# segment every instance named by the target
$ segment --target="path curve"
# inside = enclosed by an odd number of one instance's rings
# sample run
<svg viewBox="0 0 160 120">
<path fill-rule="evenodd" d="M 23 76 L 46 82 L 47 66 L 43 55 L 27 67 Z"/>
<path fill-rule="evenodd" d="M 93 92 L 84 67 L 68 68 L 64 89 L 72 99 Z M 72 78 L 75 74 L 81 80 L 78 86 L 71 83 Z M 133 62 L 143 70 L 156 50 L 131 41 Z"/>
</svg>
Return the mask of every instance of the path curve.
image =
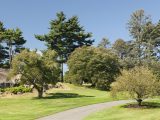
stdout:
<svg viewBox="0 0 160 120">
<path fill-rule="evenodd" d="M 82 120 L 87 116 L 90 114 L 106 108 L 110 108 L 114 106 L 125 104 L 130 102 L 134 102 L 131 100 L 122 100 L 118 101 L 115 101 L 102 103 L 90 105 L 80 107 L 72 109 L 57 113 L 52 115 L 37 119 L 38 120 Z"/>
</svg>

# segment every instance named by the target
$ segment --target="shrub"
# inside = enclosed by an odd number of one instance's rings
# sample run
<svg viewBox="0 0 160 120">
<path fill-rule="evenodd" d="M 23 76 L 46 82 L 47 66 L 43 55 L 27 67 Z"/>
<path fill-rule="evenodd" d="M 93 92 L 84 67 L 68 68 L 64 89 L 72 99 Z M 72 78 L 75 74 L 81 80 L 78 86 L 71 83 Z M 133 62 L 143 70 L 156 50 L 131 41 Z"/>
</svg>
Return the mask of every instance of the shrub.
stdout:
<svg viewBox="0 0 160 120">
<path fill-rule="evenodd" d="M 6 91 L 2 88 L 0 88 L 0 92 L 4 92 Z"/>
<path fill-rule="evenodd" d="M 131 97 L 136 99 L 139 105 L 141 105 L 141 102 L 146 98 L 158 95 L 158 94 L 160 91 L 160 81 L 158 81 L 156 77 L 152 72 L 152 71 L 145 67 L 134 67 L 136 68 L 127 71 L 127 70 L 122 71 L 122 75 L 118 77 L 116 82 L 112 83 L 111 88 L 112 86 L 112 91 L 113 95 L 120 92 L 128 92 Z"/>
<path fill-rule="evenodd" d="M 5 92 L 11 92 L 9 93 L 17 94 L 19 92 L 24 93 L 31 92 L 33 90 L 30 88 L 26 88 L 22 86 L 18 86 L 20 87 L 15 87 L 7 88 L 6 87 Z"/>
</svg>

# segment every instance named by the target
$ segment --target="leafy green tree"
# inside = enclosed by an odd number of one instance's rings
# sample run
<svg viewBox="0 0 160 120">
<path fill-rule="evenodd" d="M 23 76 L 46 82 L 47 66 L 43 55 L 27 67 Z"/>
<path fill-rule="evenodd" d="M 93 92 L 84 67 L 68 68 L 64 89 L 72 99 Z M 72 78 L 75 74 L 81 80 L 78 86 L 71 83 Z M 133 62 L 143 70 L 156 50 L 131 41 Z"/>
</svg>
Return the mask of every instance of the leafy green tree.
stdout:
<svg viewBox="0 0 160 120">
<path fill-rule="evenodd" d="M 81 85 L 84 83 L 82 82 L 91 83 L 91 77 L 88 73 L 89 71 L 87 70 L 88 66 L 88 64 L 91 58 L 93 58 L 94 52 L 94 47 L 88 47 L 84 46 L 80 48 L 78 48 L 74 51 L 73 51 L 68 60 L 67 63 L 69 71 L 66 73 L 65 78 L 66 78 L 65 81 L 68 82 L 75 84 Z"/>
<path fill-rule="evenodd" d="M 92 35 L 89 33 L 85 32 L 84 28 L 79 24 L 78 17 L 76 16 L 70 17 L 72 18 L 67 19 L 63 12 L 59 12 L 58 14 L 57 12 L 57 17 L 55 20 L 51 20 L 50 23 L 49 33 L 44 35 L 35 35 L 36 38 L 41 41 L 45 41 L 47 43 L 48 49 L 50 49 L 54 50 L 58 53 L 59 57 L 59 61 L 61 64 L 61 81 L 63 81 L 63 63 L 65 63 L 67 61 L 68 57 L 75 49 L 84 45 L 88 46 L 92 45 L 93 41 L 93 40 L 90 39 Z"/>
<path fill-rule="evenodd" d="M 130 33 L 133 38 L 132 43 L 132 48 L 129 54 L 130 58 L 131 58 L 135 65 L 146 65 L 150 66 L 150 63 L 151 65 L 153 61 L 157 61 L 160 57 L 159 56 L 160 51 L 159 47 L 160 43 L 160 23 L 154 24 L 152 22 L 149 16 L 145 15 L 145 14 L 144 10 L 136 10 L 131 16 L 131 18 L 129 22 L 128 21 L 128 26 Z"/>
<path fill-rule="evenodd" d="M 128 51 L 127 44 L 123 39 L 117 39 L 113 45 L 112 46 L 114 52 L 118 55 L 120 59 L 122 59 L 126 56 Z"/>
<path fill-rule="evenodd" d="M 134 67 L 136 63 L 135 56 L 132 50 L 133 50 L 134 46 L 133 42 L 131 41 L 125 41 L 122 39 L 117 39 L 113 45 L 112 46 L 112 50 L 119 58 L 119 60 L 121 68 L 125 69 L 129 69 Z"/>
<path fill-rule="evenodd" d="M 154 46 L 159 47 L 160 45 L 160 20 L 157 25 L 156 23 L 156 25 L 152 32 L 152 38 L 154 41 Z"/>
<path fill-rule="evenodd" d="M 147 24 L 145 28 L 145 31 L 143 35 L 143 39 L 144 47 L 145 48 L 144 51 L 144 56 L 148 63 L 150 64 L 152 60 L 154 60 L 159 59 L 159 55 L 160 51 L 159 47 L 160 45 L 160 22 L 156 23 L 158 24 L 154 24 L 150 22 L 148 23 Z"/>
<path fill-rule="evenodd" d="M 157 77 L 158 80 L 160 80 L 160 61 L 154 61 L 152 60 L 150 64 L 146 63 L 148 64 L 145 64 L 149 69 L 153 71 L 153 72 Z"/>
<path fill-rule="evenodd" d="M 151 20 L 150 16 L 145 14 L 145 11 L 141 9 L 142 10 L 136 10 L 136 11 L 132 13 L 131 17 L 128 23 L 128 28 L 131 36 L 135 39 L 137 40 L 135 41 L 142 41 L 143 35 L 145 28 L 145 27 L 148 22 L 151 22 Z"/>
<path fill-rule="evenodd" d="M 12 68 L 10 72 L 10 77 L 14 76 L 18 74 L 22 77 L 20 79 L 22 83 L 29 84 L 33 85 L 36 90 L 37 88 L 38 93 L 38 97 L 41 98 L 43 94 L 43 89 L 46 84 L 51 83 L 53 84 L 57 82 L 59 74 L 59 64 L 56 62 L 57 58 L 57 53 L 53 51 L 50 50 L 43 52 L 43 55 L 40 55 L 35 52 L 37 51 L 32 51 L 24 50 L 19 54 L 14 57 L 12 63 Z"/>
<path fill-rule="evenodd" d="M 68 81 L 72 83 L 79 84 L 87 83 L 91 83 L 93 87 L 99 88 L 100 89 L 109 90 L 110 86 L 109 85 L 113 82 L 115 78 L 120 72 L 119 64 L 118 62 L 118 58 L 109 50 L 105 48 L 101 48 L 89 47 L 83 46 L 85 47 L 78 48 L 72 53 L 67 62 L 69 69 L 69 70 L 66 76 L 67 80 Z"/>
<path fill-rule="evenodd" d="M 157 79 L 155 75 L 154 75 L 152 71 L 145 67 L 135 67 L 135 68 L 128 70 L 123 70 L 121 76 L 119 76 L 116 80 L 116 82 L 112 83 L 111 88 L 111 92 L 112 90 L 113 95 L 115 95 L 120 92 L 128 92 L 131 97 L 137 100 L 139 106 L 142 103 L 143 99 L 157 95 L 160 91 L 160 83 Z"/>
</svg>

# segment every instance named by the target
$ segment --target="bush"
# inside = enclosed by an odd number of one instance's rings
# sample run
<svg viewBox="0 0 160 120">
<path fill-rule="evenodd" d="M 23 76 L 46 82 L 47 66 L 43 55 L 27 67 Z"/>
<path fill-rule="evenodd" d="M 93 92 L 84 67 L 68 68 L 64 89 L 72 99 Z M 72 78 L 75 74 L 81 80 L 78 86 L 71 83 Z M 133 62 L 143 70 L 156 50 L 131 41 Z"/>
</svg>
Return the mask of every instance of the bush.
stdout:
<svg viewBox="0 0 160 120">
<path fill-rule="evenodd" d="M 20 87 L 15 87 L 7 88 L 6 87 L 5 92 L 11 92 L 9 93 L 17 94 L 19 92 L 24 93 L 31 92 L 33 90 L 30 88 L 26 88 L 22 86 L 18 86 Z"/>
<path fill-rule="evenodd" d="M 0 88 L 0 92 L 5 92 L 3 88 Z"/>
<path fill-rule="evenodd" d="M 159 95 L 160 89 L 160 81 L 158 81 L 156 76 L 154 75 L 152 71 L 145 67 L 136 67 L 132 69 L 127 71 L 127 70 L 122 71 L 122 75 L 117 78 L 116 82 L 112 83 L 111 88 L 112 86 L 112 94 L 115 95 L 120 92 L 128 92 L 131 97 L 137 100 L 138 104 L 141 105 L 141 103 L 143 100 L 143 99 Z"/>
</svg>

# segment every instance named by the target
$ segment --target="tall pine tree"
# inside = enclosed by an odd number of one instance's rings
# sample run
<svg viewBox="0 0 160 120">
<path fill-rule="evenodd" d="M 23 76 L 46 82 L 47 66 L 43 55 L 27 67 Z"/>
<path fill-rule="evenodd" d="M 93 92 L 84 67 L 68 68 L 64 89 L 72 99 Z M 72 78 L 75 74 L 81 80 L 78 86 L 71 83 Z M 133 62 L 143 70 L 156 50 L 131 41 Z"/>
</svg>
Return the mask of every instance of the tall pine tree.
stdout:
<svg viewBox="0 0 160 120">
<path fill-rule="evenodd" d="M 3 42 L 5 48 L 8 53 L 9 57 L 8 55 L 9 66 L 11 66 L 12 59 L 13 55 L 19 52 L 20 52 L 21 49 L 23 49 L 23 44 L 25 44 L 26 40 L 24 39 L 22 35 L 22 31 L 18 28 L 14 29 L 7 29 L 3 27 L 3 23 L 1 21 L 0 24 L 0 41 Z"/>
<path fill-rule="evenodd" d="M 63 12 L 59 12 L 58 14 L 57 12 L 57 18 L 53 20 L 50 21 L 50 24 L 49 33 L 44 35 L 35 35 L 36 38 L 41 41 L 45 41 L 47 43 L 48 49 L 50 49 L 54 50 L 58 53 L 59 57 L 59 61 L 61 64 L 61 80 L 63 83 L 63 63 L 65 63 L 68 59 L 69 56 L 75 49 L 84 45 L 88 46 L 92 45 L 92 44 L 94 41 L 90 39 L 92 36 L 92 34 L 87 32 L 86 33 L 84 29 L 79 23 L 77 15 L 70 18 L 68 20 Z"/>
</svg>

